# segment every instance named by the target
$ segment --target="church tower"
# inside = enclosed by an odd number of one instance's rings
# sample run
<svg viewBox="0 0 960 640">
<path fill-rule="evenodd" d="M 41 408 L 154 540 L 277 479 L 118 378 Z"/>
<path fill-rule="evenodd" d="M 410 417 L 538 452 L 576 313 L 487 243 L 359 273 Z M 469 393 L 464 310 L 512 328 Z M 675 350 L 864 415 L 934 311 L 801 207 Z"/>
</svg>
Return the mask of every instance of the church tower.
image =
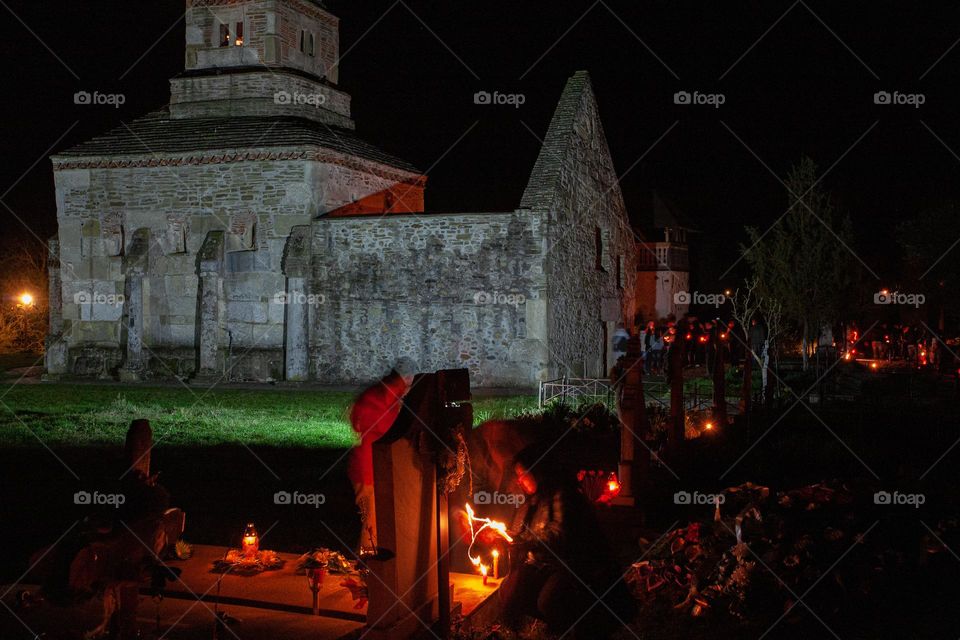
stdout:
<svg viewBox="0 0 960 640">
<path fill-rule="evenodd" d="M 296 116 L 344 128 L 354 128 L 350 115 L 350 96 L 337 88 L 339 55 L 339 21 L 317 0 L 186 0 L 186 43 L 184 72 L 171 80 L 170 115 L 171 119 L 246 116 Z"/>
</svg>

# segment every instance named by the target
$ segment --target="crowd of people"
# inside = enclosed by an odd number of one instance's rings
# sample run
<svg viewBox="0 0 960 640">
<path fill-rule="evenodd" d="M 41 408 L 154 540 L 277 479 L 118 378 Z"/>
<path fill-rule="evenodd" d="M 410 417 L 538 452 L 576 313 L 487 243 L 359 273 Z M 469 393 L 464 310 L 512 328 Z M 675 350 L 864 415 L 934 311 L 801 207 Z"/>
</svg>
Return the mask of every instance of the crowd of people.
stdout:
<svg viewBox="0 0 960 640">
<path fill-rule="evenodd" d="M 719 343 L 723 346 L 724 361 L 729 365 L 740 366 L 749 347 L 759 353 L 766 339 L 766 330 L 761 321 L 753 320 L 747 332 L 733 320 L 703 319 L 688 314 L 679 323 L 674 317 L 638 322 L 641 354 L 646 375 L 667 375 L 670 361 L 669 354 L 672 347 L 681 341 L 685 342 L 684 367 L 706 366 L 708 374 L 712 374 L 716 350 L 714 346 Z M 848 360 L 864 359 L 900 361 L 911 366 L 931 368 L 941 373 L 948 373 L 960 367 L 960 340 L 949 339 L 943 340 L 923 324 L 895 323 L 882 323 L 871 325 L 864 334 L 855 322 L 835 326 L 825 326 L 811 348 L 830 359 L 842 357 Z M 626 339 L 630 335 L 620 326 L 614 338 L 616 352 L 625 352 Z"/>
<path fill-rule="evenodd" d="M 943 340 L 923 324 L 895 323 L 883 323 L 875 324 L 862 331 L 856 323 L 850 323 L 845 329 L 846 343 L 846 351 L 852 359 L 860 357 L 888 361 L 902 361 L 913 366 L 928 366 L 942 373 L 956 369 L 958 364 L 956 340 L 952 339 Z"/>
<path fill-rule="evenodd" d="M 716 351 L 715 345 L 722 345 L 725 363 L 739 365 L 746 353 L 747 338 L 755 350 L 764 342 L 766 334 L 762 324 L 755 321 L 746 333 L 733 320 L 725 321 L 718 319 L 702 319 L 688 314 L 680 323 L 673 316 L 657 321 L 640 322 L 640 348 L 645 374 L 667 375 L 670 362 L 669 351 L 682 340 L 684 344 L 684 367 L 706 366 L 708 373 L 712 373 Z M 618 327 L 618 336 L 621 331 L 626 335 L 625 331 Z M 626 350 L 624 345 L 620 350 Z"/>
</svg>

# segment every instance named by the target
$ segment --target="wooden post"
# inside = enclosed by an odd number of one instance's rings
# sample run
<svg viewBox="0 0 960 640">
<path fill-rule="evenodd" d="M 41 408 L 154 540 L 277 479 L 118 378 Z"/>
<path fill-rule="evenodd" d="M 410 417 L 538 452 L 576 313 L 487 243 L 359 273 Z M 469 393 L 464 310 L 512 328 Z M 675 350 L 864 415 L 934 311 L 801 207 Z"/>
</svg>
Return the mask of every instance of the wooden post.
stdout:
<svg viewBox="0 0 960 640">
<path fill-rule="evenodd" d="M 675 336 L 670 348 L 669 355 L 671 399 L 671 425 L 668 437 L 668 447 L 673 454 L 678 450 L 685 437 L 685 414 L 683 384 L 683 371 L 686 352 L 686 335 L 688 328 L 688 324 L 685 319 L 678 322 Z"/>
<path fill-rule="evenodd" d="M 643 363 L 640 352 L 640 338 L 634 335 L 628 342 L 627 353 L 615 367 L 618 415 L 621 425 L 621 447 L 618 477 L 621 487 L 620 493 L 610 504 L 621 506 L 633 506 L 636 502 L 634 491 L 636 480 L 647 477 L 649 466 L 649 449 L 641 442 L 650 429 L 645 410 L 645 400 L 642 381 Z"/>
<path fill-rule="evenodd" d="M 714 389 L 713 398 L 713 418 L 717 427 L 722 427 L 727 425 L 727 419 L 725 385 L 725 378 L 724 355 L 725 346 L 720 335 L 724 334 L 718 325 L 713 328 L 712 347 L 715 351 L 714 361 L 713 380 Z"/>
</svg>

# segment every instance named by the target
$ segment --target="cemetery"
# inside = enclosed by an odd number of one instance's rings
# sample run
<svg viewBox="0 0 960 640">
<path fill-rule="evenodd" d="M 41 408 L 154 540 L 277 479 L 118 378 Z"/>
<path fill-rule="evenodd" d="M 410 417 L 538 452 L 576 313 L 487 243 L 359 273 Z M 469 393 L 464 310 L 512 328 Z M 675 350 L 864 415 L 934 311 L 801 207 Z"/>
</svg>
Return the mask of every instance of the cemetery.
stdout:
<svg viewBox="0 0 960 640">
<path fill-rule="evenodd" d="M 956 15 L 931 7 L 842 3 L 483 2 L 303 0 L 181 0 L 159 3 L 0 0 L 10 50 L 0 196 L 0 640 L 941 640 L 960 637 L 960 411 L 960 205 Z"/>
</svg>

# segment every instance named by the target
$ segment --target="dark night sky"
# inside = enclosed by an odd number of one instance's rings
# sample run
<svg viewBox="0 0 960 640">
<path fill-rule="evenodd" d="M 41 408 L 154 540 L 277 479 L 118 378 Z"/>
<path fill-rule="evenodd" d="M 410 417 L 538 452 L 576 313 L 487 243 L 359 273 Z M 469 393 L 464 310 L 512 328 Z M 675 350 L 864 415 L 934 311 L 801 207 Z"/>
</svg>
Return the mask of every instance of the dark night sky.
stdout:
<svg viewBox="0 0 960 640">
<path fill-rule="evenodd" d="M 859 229 L 857 251 L 884 276 L 895 223 L 935 200 L 957 197 L 960 162 L 943 144 L 960 154 L 958 126 L 960 46 L 948 52 L 960 36 L 960 7 L 901 2 L 774 2 L 755 0 L 741 3 L 615 2 L 353 2 L 330 0 L 327 7 L 341 19 L 341 86 L 351 94 L 359 134 L 429 171 L 428 211 L 507 210 L 515 208 L 540 146 L 536 136 L 543 136 L 565 80 L 576 69 L 590 70 L 617 170 L 624 173 L 675 121 L 680 121 L 621 181 L 629 210 L 641 224 L 649 190 L 654 187 L 673 200 L 705 230 L 696 246 L 703 274 L 722 272 L 734 257 L 744 224 L 770 225 L 788 206 L 784 188 L 730 130 L 781 178 L 802 153 L 812 156 L 823 170 L 834 164 L 876 121 L 876 125 L 829 173 L 824 181 Z M 3 199 L 40 237 L 56 228 L 51 166 L 45 158 L 23 175 L 68 128 L 78 123 L 55 148 L 63 148 L 167 103 L 169 78 L 183 69 L 183 1 L 5 0 L 9 9 L 0 6 L 5 80 L 0 194 L 19 181 Z M 73 93 L 80 90 L 125 93 L 128 102 L 120 109 L 73 105 Z M 473 105 L 473 93 L 480 90 L 524 93 L 527 102 L 520 108 Z M 723 93 L 727 101 L 719 108 L 674 105 L 677 90 Z M 923 107 L 874 105 L 873 93 L 880 90 L 924 93 Z M 7 236 L 24 231 L 2 208 Z"/>
</svg>

